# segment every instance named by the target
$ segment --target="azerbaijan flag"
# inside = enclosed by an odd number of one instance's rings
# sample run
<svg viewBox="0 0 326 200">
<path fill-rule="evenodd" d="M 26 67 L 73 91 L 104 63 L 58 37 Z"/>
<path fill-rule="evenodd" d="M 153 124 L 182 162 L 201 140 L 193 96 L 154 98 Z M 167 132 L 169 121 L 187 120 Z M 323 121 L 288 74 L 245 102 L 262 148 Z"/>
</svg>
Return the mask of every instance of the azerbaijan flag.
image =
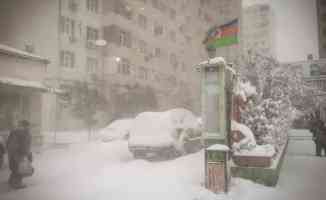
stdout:
<svg viewBox="0 0 326 200">
<path fill-rule="evenodd" d="M 221 26 L 215 26 L 210 29 L 207 33 L 207 35 L 204 41 L 203 42 L 206 46 L 207 49 L 214 49 L 239 43 L 238 36 L 239 31 L 239 27 L 238 18 L 234 20 Z"/>
</svg>

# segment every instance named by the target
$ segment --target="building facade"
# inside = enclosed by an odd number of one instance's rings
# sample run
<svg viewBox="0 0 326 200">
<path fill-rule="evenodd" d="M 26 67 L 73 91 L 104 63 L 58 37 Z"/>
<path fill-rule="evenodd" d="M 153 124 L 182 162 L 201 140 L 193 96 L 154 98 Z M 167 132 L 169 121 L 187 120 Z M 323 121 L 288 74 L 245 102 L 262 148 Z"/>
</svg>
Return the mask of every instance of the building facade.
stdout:
<svg viewBox="0 0 326 200">
<path fill-rule="evenodd" d="M 319 47 L 319 57 L 323 59 L 324 58 L 326 58 L 326 1 L 324 0 L 317 0 L 317 13 L 318 23 Z"/>
<path fill-rule="evenodd" d="M 255 4 L 253 5 L 247 6 L 243 8 L 242 13 L 241 36 L 241 43 L 242 51 L 246 51 L 250 50 L 257 51 L 263 54 L 268 55 L 275 56 L 275 46 L 274 48 L 275 41 L 273 16 L 272 7 L 268 4 Z"/>
<path fill-rule="evenodd" d="M 42 83 L 46 74 L 47 68 L 48 60 L 39 56 L 4 45 L 0 44 L 0 121 L 0 134 L 8 134 L 11 129 L 15 127 L 16 123 L 20 120 L 28 120 L 31 124 L 31 132 L 35 142 L 40 142 L 41 136 L 41 131 L 44 127 L 44 123 L 47 116 L 43 115 L 42 109 L 47 95 L 56 95 L 49 93 L 48 87 Z"/>
<path fill-rule="evenodd" d="M 199 76 L 193 68 L 194 64 L 208 58 L 202 42 L 208 29 L 214 25 L 221 25 L 240 16 L 241 0 L 170 0 L 166 1 L 160 0 L 35 0 L 26 1 L 10 0 L 1 3 L 0 25 L 7 28 L 0 30 L 0 41 L 9 45 L 45 56 L 51 60 L 46 77 L 46 83 L 64 89 L 78 80 L 92 84 L 96 84 L 92 79 L 100 80 L 101 88 L 109 102 L 106 113 L 110 112 L 109 120 L 121 117 L 130 117 L 141 111 L 152 110 L 163 110 L 175 107 L 185 107 L 195 112 L 199 113 L 200 97 Z M 48 99 L 49 105 L 45 112 L 53 113 L 47 129 L 70 129 L 83 126 L 83 122 L 71 116 L 70 109 L 59 98 Z M 226 47 L 217 50 L 217 56 L 234 57 L 234 51 L 239 47 Z M 99 113 L 98 118 L 108 117 L 103 113 Z M 21 13 L 19 16 L 13 13 Z"/>
</svg>

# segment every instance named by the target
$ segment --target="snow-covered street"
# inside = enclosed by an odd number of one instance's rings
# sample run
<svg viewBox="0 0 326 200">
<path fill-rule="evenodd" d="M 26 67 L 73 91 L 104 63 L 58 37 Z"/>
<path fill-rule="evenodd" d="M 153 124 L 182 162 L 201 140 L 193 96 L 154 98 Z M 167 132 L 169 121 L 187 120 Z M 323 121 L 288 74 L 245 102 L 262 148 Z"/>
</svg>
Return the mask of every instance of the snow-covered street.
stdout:
<svg viewBox="0 0 326 200">
<path fill-rule="evenodd" d="M 21 199 L 30 200 L 38 199 L 57 200 L 91 199 L 96 200 L 108 199 L 125 200 L 131 199 L 136 200 L 140 199 L 145 200 L 200 200 L 223 199 L 249 200 L 268 199 L 323 200 L 326 195 L 324 188 L 326 184 L 326 159 L 314 157 L 314 147 L 312 141 L 290 141 L 289 148 L 277 188 L 269 188 L 241 179 L 233 179 L 232 188 L 229 195 L 214 195 L 202 187 L 203 183 L 204 169 L 203 152 L 198 153 L 179 158 L 171 161 L 151 162 L 140 160 L 134 160 L 128 150 L 128 144 L 123 140 L 110 143 L 94 143 L 73 145 L 67 148 L 48 150 L 40 154 L 36 154 L 34 163 L 36 170 L 34 176 L 25 180 L 28 186 L 25 190 L 9 190 L 6 184 L 8 173 L 7 169 L 0 171 L 0 200 L 17 200 Z"/>
</svg>

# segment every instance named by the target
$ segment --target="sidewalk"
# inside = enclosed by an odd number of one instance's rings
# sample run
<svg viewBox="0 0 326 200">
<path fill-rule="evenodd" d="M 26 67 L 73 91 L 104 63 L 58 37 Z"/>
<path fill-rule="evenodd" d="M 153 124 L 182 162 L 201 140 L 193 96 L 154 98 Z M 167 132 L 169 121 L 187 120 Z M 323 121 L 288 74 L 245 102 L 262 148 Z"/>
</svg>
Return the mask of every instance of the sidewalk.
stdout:
<svg viewBox="0 0 326 200">
<path fill-rule="evenodd" d="M 291 136 L 300 136 L 308 138 L 312 134 L 307 130 L 292 130 L 290 133 L 290 141 L 288 150 L 280 177 L 279 182 L 276 188 L 279 192 L 272 195 L 274 199 L 301 200 L 305 200 L 309 199 L 314 200 L 324 200 L 326 195 L 326 157 L 315 157 L 315 143 L 311 140 L 291 140 Z"/>
</svg>

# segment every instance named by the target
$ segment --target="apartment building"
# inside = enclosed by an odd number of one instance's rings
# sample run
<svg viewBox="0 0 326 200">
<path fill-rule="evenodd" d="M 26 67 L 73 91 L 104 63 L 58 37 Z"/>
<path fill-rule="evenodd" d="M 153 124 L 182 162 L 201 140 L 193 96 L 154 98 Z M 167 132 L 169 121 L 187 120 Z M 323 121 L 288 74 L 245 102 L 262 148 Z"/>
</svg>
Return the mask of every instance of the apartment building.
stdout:
<svg viewBox="0 0 326 200">
<path fill-rule="evenodd" d="M 267 55 L 275 56 L 275 50 L 274 43 L 275 39 L 273 15 L 272 9 L 269 4 L 256 4 L 248 6 L 243 8 L 242 13 L 241 36 L 241 45 L 242 51 L 255 50 Z"/>
<path fill-rule="evenodd" d="M 318 23 L 319 47 L 319 57 L 322 58 L 326 58 L 326 1 L 324 0 L 317 0 L 317 15 Z"/>
<path fill-rule="evenodd" d="M 1 4 L 0 25 L 7 28 L 0 30 L 0 42 L 41 55 L 51 60 L 46 78 L 46 83 L 63 89 L 77 80 L 86 81 L 91 84 L 94 77 L 101 80 L 103 89 L 110 103 L 112 118 L 131 116 L 146 109 L 161 110 L 182 106 L 198 112 L 200 101 L 199 75 L 193 70 L 193 65 L 208 58 L 202 42 L 208 29 L 212 26 L 222 24 L 240 16 L 241 0 L 169 0 L 165 1 L 161 0 L 31 0 L 27 1 L 11 0 L 5 0 Z M 69 129 L 83 126 L 82 122 L 72 117 L 69 108 L 58 98 L 48 98 L 49 105 L 46 111 L 53 115 L 48 125 L 50 129 Z M 226 47 L 217 50 L 217 56 L 233 57 L 237 47 Z"/>
</svg>

